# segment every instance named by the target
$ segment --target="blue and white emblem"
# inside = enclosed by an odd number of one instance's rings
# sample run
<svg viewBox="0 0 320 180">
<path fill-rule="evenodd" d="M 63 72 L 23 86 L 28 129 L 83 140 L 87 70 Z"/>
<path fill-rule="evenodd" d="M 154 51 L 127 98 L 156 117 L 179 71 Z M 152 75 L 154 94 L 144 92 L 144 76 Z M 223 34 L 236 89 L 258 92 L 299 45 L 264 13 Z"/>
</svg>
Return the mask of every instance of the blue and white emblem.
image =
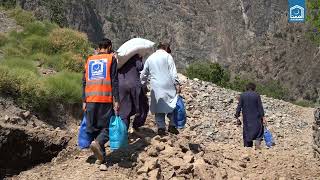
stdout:
<svg viewBox="0 0 320 180">
<path fill-rule="evenodd" d="M 90 60 L 88 64 L 88 70 L 89 80 L 96 80 L 105 79 L 107 74 L 107 61 L 106 59 L 103 59 L 99 60 Z"/>
<path fill-rule="evenodd" d="M 304 22 L 305 20 L 306 9 L 305 8 L 305 0 L 288 0 L 289 8 L 288 17 L 289 15 L 289 22 Z"/>
</svg>

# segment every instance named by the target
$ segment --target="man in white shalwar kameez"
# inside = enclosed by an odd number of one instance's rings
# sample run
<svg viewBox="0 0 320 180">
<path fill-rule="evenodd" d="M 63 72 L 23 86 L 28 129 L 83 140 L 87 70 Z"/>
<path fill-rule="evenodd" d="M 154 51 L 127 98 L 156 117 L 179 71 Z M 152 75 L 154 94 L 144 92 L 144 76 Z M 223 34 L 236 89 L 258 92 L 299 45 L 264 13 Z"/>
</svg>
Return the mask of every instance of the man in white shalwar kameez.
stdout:
<svg viewBox="0 0 320 180">
<path fill-rule="evenodd" d="M 165 43 L 160 43 L 157 51 L 150 56 L 146 61 L 140 77 L 143 85 L 145 86 L 150 77 L 151 89 L 151 102 L 150 109 L 151 113 L 155 114 L 155 119 L 157 124 L 158 130 L 158 135 L 166 135 L 166 129 L 165 118 L 166 114 L 169 119 L 170 119 L 168 131 L 174 134 L 179 134 L 179 131 L 176 129 L 173 117 L 173 111 L 176 106 L 178 95 L 180 92 L 180 87 L 176 67 L 172 57 L 169 53 L 171 52 L 169 44 Z"/>
</svg>

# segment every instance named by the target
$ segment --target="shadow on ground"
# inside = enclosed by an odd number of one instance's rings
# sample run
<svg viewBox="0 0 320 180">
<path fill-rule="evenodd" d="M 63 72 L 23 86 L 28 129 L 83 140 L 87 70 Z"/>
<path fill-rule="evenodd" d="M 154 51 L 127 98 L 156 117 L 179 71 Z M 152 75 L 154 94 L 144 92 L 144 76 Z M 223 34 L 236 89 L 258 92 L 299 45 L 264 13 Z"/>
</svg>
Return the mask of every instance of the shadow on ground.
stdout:
<svg viewBox="0 0 320 180">
<path fill-rule="evenodd" d="M 129 139 L 133 139 L 133 143 L 128 144 L 128 147 L 117 150 L 110 153 L 107 152 L 107 156 L 106 163 L 107 167 L 110 167 L 116 164 L 120 167 L 127 168 L 131 168 L 135 166 L 137 162 L 138 157 L 141 152 L 144 151 L 145 147 L 149 146 L 150 144 L 144 139 L 148 138 L 152 138 L 157 135 L 156 134 L 152 129 L 146 128 L 141 128 L 139 134 L 140 135 L 133 133 L 134 134 L 129 134 Z M 91 164 L 95 164 L 96 159 L 93 155 L 89 157 L 88 158 L 86 162 Z"/>
</svg>

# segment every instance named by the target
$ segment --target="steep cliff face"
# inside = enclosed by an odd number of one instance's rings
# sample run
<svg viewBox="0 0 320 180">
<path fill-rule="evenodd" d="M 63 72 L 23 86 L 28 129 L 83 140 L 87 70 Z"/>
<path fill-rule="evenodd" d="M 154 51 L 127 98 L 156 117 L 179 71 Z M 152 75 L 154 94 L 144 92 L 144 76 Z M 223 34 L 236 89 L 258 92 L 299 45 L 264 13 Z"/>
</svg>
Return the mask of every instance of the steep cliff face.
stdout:
<svg viewBox="0 0 320 180">
<path fill-rule="evenodd" d="M 173 53 L 179 68 L 184 68 L 194 61 L 199 60 L 208 60 L 220 63 L 229 68 L 233 75 L 239 75 L 253 77 L 261 81 L 280 80 L 292 93 L 295 98 L 315 99 L 319 98 L 320 90 L 320 58 L 318 54 L 318 49 L 306 36 L 308 28 L 306 24 L 292 24 L 287 22 L 287 2 L 280 0 L 269 1 L 265 0 L 250 1 L 246 0 L 233 0 L 229 1 L 219 0 L 141 0 L 130 1 L 126 0 L 116 0 L 66 1 L 60 0 L 62 2 L 61 8 L 68 25 L 82 31 L 87 32 L 91 40 L 96 41 L 103 35 L 112 39 L 116 47 L 134 36 L 140 36 L 155 41 L 166 40 L 171 42 L 173 46 Z M 45 0 L 23 0 L 22 6 L 27 9 L 34 10 L 39 14 L 45 14 L 40 12 Z M 45 9 L 45 13 L 50 14 L 50 10 Z"/>
</svg>

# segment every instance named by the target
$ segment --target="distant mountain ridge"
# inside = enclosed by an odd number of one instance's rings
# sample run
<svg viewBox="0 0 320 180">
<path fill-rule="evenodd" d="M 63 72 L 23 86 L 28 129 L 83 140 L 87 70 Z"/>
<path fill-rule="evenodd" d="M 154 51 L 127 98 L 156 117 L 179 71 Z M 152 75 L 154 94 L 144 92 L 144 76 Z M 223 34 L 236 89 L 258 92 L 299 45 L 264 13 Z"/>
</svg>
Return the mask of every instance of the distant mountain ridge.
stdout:
<svg viewBox="0 0 320 180">
<path fill-rule="evenodd" d="M 320 91 L 320 63 L 319 48 L 307 38 L 308 26 L 304 24 L 295 24 L 287 22 L 287 2 L 279 0 L 274 1 L 256 0 L 258 1 L 240 0 L 225 1 L 221 0 L 183 0 L 165 0 L 161 1 L 153 0 L 130 1 L 126 0 L 92 0 L 88 1 L 80 0 L 76 1 L 56 0 L 52 1 L 38 0 L 19 0 L 20 5 L 25 9 L 34 11 L 38 17 L 52 19 L 81 31 L 86 32 L 92 41 L 98 41 L 101 36 L 106 36 L 113 40 L 114 46 L 118 47 L 127 40 L 135 36 L 141 36 L 154 41 L 167 40 L 173 44 L 173 54 L 179 68 L 184 68 L 194 61 L 199 60 L 208 60 L 219 63 L 230 69 L 233 75 L 240 75 L 246 77 L 253 77 L 259 81 L 278 80 L 289 89 L 293 99 L 303 98 L 309 100 L 319 99 Z"/>
</svg>

